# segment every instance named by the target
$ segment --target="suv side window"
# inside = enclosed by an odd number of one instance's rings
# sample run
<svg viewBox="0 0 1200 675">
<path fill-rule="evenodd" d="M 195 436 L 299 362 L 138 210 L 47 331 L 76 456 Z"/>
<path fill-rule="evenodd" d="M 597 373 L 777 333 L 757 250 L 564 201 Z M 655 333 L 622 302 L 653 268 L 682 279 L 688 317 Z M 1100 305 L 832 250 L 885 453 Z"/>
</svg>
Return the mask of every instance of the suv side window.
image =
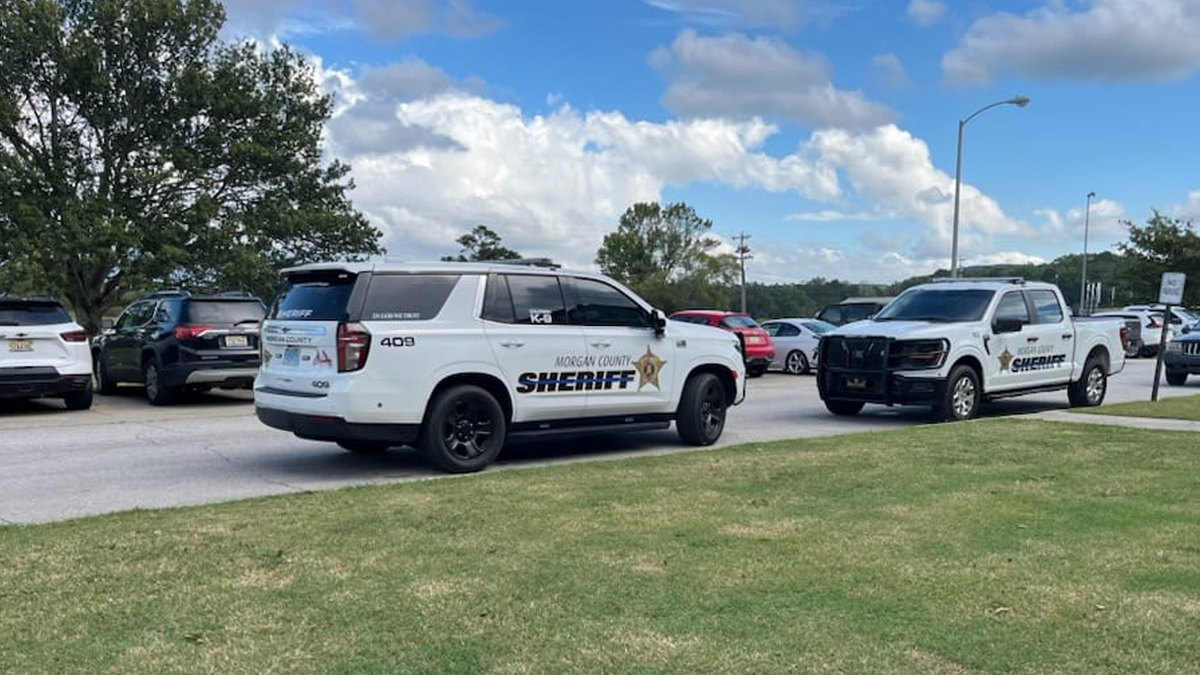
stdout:
<svg viewBox="0 0 1200 675">
<path fill-rule="evenodd" d="M 559 281 L 556 276 L 540 275 L 514 275 L 506 275 L 514 313 L 513 323 L 529 325 L 536 324 L 567 324 L 567 312 Z"/>
<path fill-rule="evenodd" d="M 649 323 L 644 309 L 614 287 L 592 279 L 577 278 L 573 280 L 577 297 L 577 301 L 568 313 L 572 323 L 599 326 L 620 326 L 636 328 L 649 328 Z"/>
<path fill-rule="evenodd" d="M 488 275 L 484 304 L 482 312 L 482 318 L 489 321 L 505 323 L 515 323 L 515 317 L 512 300 L 507 281 L 506 275 L 492 273 Z"/>
<path fill-rule="evenodd" d="M 394 321 L 428 320 L 437 316 L 460 278 L 458 274 L 376 274 L 371 279 L 362 313 L 363 320 Z"/>
<path fill-rule="evenodd" d="M 138 301 L 126 309 L 126 310 L 119 318 L 115 327 L 119 329 L 136 327 L 144 325 L 149 322 L 153 315 L 156 304 L 154 301 Z"/>
<path fill-rule="evenodd" d="M 1063 313 L 1057 297 L 1053 291 L 1043 289 L 1027 291 L 1036 313 L 1036 323 L 1042 324 L 1057 323 L 1063 321 Z"/>
<path fill-rule="evenodd" d="M 1000 319 L 1019 320 L 1022 324 L 1026 324 L 1030 323 L 1030 317 L 1023 291 L 1012 291 L 1004 294 L 997 306 L 995 313 L 995 318 Z"/>
</svg>

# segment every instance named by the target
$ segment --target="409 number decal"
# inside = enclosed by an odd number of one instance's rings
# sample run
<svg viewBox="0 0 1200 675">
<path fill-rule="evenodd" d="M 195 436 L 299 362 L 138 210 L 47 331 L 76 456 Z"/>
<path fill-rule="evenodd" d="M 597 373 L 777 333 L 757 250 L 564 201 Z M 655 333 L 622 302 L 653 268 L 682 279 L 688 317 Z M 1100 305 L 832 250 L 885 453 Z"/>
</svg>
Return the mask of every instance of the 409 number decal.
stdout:
<svg viewBox="0 0 1200 675">
<path fill-rule="evenodd" d="M 404 337 L 385 337 L 380 340 L 380 345 L 384 347 L 415 347 L 415 338 L 410 336 L 406 336 Z"/>
</svg>

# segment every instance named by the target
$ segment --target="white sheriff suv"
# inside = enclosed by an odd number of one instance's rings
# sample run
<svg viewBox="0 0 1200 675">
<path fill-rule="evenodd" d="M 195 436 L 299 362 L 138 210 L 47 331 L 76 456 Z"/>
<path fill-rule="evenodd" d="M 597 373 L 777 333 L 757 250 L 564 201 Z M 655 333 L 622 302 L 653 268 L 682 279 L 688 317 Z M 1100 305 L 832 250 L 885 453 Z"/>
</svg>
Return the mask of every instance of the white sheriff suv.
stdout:
<svg viewBox="0 0 1200 675">
<path fill-rule="evenodd" d="M 819 347 L 818 391 L 828 410 L 837 415 L 856 415 L 866 403 L 928 405 L 936 419 L 946 421 L 975 418 L 982 400 L 1066 388 L 1071 406 L 1097 406 L 1106 397 L 1107 377 L 1124 369 L 1124 326 L 1120 318 L 1073 318 L 1056 285 L 1013 278 L 979 279 L 952 279 L 915 286 L 904 291 L 871 319 L 853 323 L 825 333 Z"/>
<path fill-rule="evenodd" d="M 694 445 L 712 445 L 722 433 L 728 407 L 743 401 L 746 375 L 736 338 L 727 331 L 668 320 L 627 288 L 600 274 L 566 271 L 539 259 L 509 263 L 318 263 L 284 270 L 285 284 L 270 308 L 261 330 L 262 364 L 254 389 L 256 414 L 263 423 L 308 439 L 331 441 L 352 452 L 371 453 L 399 445 L 416 445 L 433 465 L 451 472 L 477 471 L 495 460 L 510 435 L 660 429 L 674 421 L 682 441 Z"/>
</svg>

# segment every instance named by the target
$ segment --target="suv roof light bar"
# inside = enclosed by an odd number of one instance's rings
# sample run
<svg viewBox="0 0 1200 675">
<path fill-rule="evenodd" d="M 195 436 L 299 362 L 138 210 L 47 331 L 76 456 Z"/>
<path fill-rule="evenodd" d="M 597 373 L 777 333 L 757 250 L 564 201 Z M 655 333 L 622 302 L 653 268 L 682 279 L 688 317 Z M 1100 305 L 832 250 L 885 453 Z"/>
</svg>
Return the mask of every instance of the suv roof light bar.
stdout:
<svg viewBox="0 0 1200 675">
<path fill-rule="evenodd" d="M 999 276 L 995 277 L 942 277 L 931 279 L 932 283 L 974 282 L 992 282 L 1007 283 L 1017 285 L 1023 285 L 1026 280 L 1022 277 L 1016 276 Z"/>
<path fill-rule="evenodd" d="M 539 257 L 537 258 L 527 258 L 505 259 L 486 261 L 498 264 L 522 265 L 555 269 L 561 268 L 561 265 L 553 262 L 551 258 Z"/>
</svg>

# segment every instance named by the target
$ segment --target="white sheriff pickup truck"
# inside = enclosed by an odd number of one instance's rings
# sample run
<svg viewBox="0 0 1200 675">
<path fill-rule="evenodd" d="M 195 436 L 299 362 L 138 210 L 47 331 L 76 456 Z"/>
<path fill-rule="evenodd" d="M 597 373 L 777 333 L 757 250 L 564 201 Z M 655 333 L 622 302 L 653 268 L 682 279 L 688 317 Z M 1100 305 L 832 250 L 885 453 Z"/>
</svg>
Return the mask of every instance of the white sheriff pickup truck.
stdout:
<svg viewBox="0 0 1200 675">
<path fill-rule="evenodd" d="M 1013 278 L 964 279 L 959 278 L 909 287 L 871 319 L 848 324 L 825 334 L 819 348 L 818 391 L 828 410 L 837 415 L 855 415 L 867 403 L 930 406 L 935 418 L 948 422 L 975 418 L 982 400 L 1066 388 L 1071 406 L 1097 406 L 1106 397 L 1107 377 L 1124 369 L 1123 326 L 1119 319 L 1073 318 L 1056 285 Z"/>
</svg>

